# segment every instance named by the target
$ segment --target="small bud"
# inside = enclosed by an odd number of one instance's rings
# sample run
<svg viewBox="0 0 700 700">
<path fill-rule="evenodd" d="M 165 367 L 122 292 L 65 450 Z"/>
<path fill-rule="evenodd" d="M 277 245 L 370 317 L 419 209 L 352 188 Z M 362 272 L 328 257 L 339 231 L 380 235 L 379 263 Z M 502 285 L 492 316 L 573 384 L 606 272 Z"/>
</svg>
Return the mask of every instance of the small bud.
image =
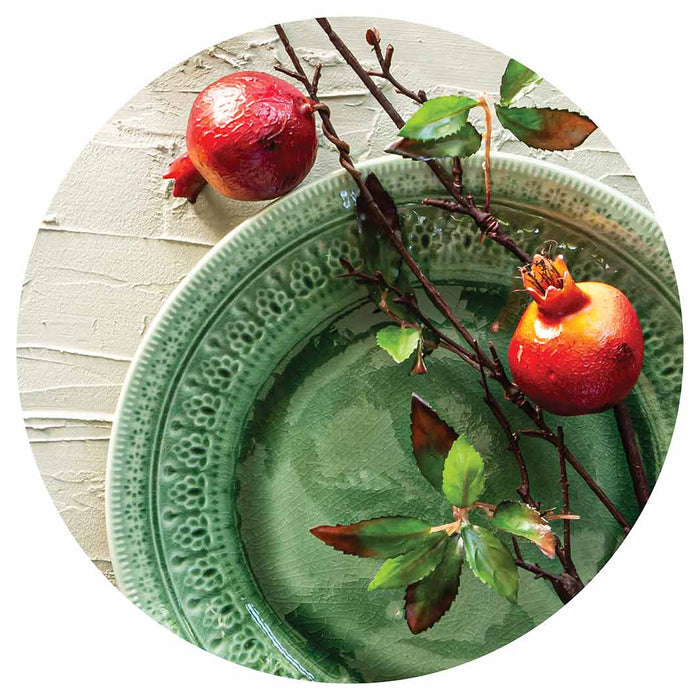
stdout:
<svg viewBox="0 0 700 700">
<path fill-rule="evenodd" d="M 386 47 L 384 60 L 385 64 L 384 68 L 388 71 L 391 65 L 392 57 L 393 57 L 394 49 L 393 45 L 390 44 Z"/>
<path fill-rule="evenodd" d="M 367 30 L 366 35 L 366 41 L 370 46 L 374 46 L 375 44 L 379 44 L 381 39 L 379 29 L 374 27 Z"/>
<path fill-rule="evenodd" d="M 419 355 L 416 360 L 413 368 L 410 373 L 412 375 L 419 375 L 426 374 L 428 370 L 424 362 L 422 355 Z"/>
<path fill-rule="evenodd" d="M 419 341 L 417 354 L 414 366 L 409 374 L 413 375 L 419 375 L 426 374 L 428 371 L 423 358 L 423 343 L 422 338 Z"/>
</svg>

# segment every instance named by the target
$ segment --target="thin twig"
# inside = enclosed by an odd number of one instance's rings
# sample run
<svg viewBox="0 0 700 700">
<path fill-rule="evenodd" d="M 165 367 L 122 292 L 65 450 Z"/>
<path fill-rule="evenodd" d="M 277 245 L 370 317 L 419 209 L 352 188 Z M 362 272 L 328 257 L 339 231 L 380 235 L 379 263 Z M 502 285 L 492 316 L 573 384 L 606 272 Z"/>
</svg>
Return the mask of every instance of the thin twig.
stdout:
<svg viewBox="0 0 700 700">
<path fill-rule="evenodd" d="M 558 576 L 549 572 L 534 564 L 527 562 L 523 559 L 519 545 L 515 537 L 512 537 L 512 542 L 515 555 L 515 562 L 517 566 L 534 574 L 536 578 L 545 578 L 554 584 L 558 582 Z"/>
<path fill-rule="evenodd" d="M 500 222 L 491 214 L 476 207 L 472 197 L 468 195 L 464 196 L 455 185 L 452 177 L 439 162 L 432 160 L 425 162 L 449 193 L 463 208 L 463 213 L 471 217 L 483 235 L 494 240 L 514 254 L 525 264 L 531 262 L 531 256 L 503 231 Z M 317 21 L 339 53 L 360 79 L 373 97 L 399 129 L 405 125 L 405 121 L 374 81 L 349 48 L 335 32 L 326 18 L 318 18 Z M 412 91 L 402 91 L 403 95 Z"/>
<path fill-rule="evenodd" d="M 375 285 L 396 295 L 394 302 L 410 307 L 422 325 L 430 330 L 440 340 L 440 346 L 456 355 L 473 367 L 479 369 L 479 362 L 475 353 L 471 352 L 454 341 L 437 328 L 434 324 L 421 310 L 413 294 L 407 294 L 394 285 L 388 282 L 384 276 L 378 272 L 371 274 L 358 270 L 347 257 L 341 257 L 339 262 L 347 272 L 338 277 L 355 278 L 356 282 L 366 285 Z M 485 371 L 488 376 L 493 376 L 493 371 L 489 369 Z M 387 309 L 381 309 L 387 313 Z M 400 323 L 404 323 L 400 318 Z"/>
<path fill-rule="evenodd" d="M 385 79 L 394 86 L 398 94 L 404 95 L 418 104 L 423 104 L 427 99 L 427 94 L 423 91 L 413 92 L 400 83 L 390 71 L 394 49 L 392 45 L 388 45 L 384 54 L 380 44 L 381 40 L 379 30 L 373 27 L 366 34 L 366 39 L 373 49 L 377 58 L 381 71 L 368 71 L 368 75 Z"/>
<path fill-rule="evenodd" d="M 573 454 L 568 447 L 564 446 L 564 453 L 566 460 L 575 470 L 620 525 L 625 535 L 629 533 L 631 526 L 624 516 Z M 518 434 L 548 441 L 557 447 L 558 439 L 556 435 L 549 427 L 541 414 L 532 403 L 526 402 L 521 407 L 531 418 L 539 428 L 535 430 L 520 430 Z"/>
<path fill-rule="evenodd" d="M 489 213 L 491 200 L 491 153 L 492 131 L 492 117 L 491 110 L 485 96 L 479 97 L 479 104 L 483 109 L 485 116 L 484 151 L 484 166 L 485 188 L 485 194 L 484 211 Z M 482 234 L 482 243 L 483 241 L 483 232 Z"/>
<path fill-rule="evenodd" d="M 569 487 L 567 473 L 566 458 L 564 448 L 564 441 L 563 428 L 558 425 L 557 434 L 558 441 L 557 446 L 559 458 L 560 473 L 560 477 L 559 481 L 562 493 L 562 515 L 570 515 L 570 506 Z M 569 519 L 563 519 L 563 547 L 567 566 L 572 566 L 571 533 L 571 523 Z"/>
<path fill-rule="evenodd" d="M 449 322 L 453 325 L 470 347 L 475 348 L 475 339 L 455 314 L 439 292 L 412 257 L 401 241 L 400 231 L 394 229 L 379 207 L 358 170 L 354 166 L 350 153 L 349 145 L 339 137 L 332 124 L 328 106 L 317 101 L 317 96 L 312 83 L 307 76 L 281 25 L 274 25 L 278 35 L 298 74 L 297 78 L 306 88 L 310 98 L 316 102 L 316 107 L 321 117 L 324 135 L 338 150 L 340 163 L 353 178 L 366 201 L 374 219 L 381 228 L 383 233 L 394 246 L 408 267 L 421 284 L 432 302 Z M 483 362 L 490 368 L 492 362 L 486 357 Z"/>
<path fill-rule="evenodd" d="M 624 401 L 615 405 L 614 410 L 616 420 L 621 439 L 625 452 L 635 494 L 640 510 L 644 508 L 650 496 L 650 490 L 630 416 L 626 403 Z"/>
<path fill-rule="evenodd" d="M 506 436 L 508 443 L 508 450 L 511 451 L 515 458 L 519 468 L 521 480 L 521 484 L 516 490 L 525 503 L 539 511 L 541 505 L 533 499 L 530 493 L 530 484 L 528 471 L 525 462 L 524 457 L 520 448 L 518 435 L 513 431 L 508 421 L 499 404 L 495 399 L 489 387 L 483 364 L 484 363 L 480 363 L 481 380 L 480 383 L 484 391 L 484 402 L 497 420 Z"/>
<path fill-rule="evenodd" d="M 521 484 L 516 490 L 518 494 L 525 503 L 539 512 L 542 505 L 531 496 L 529 476 L 525 460 L 520 447 L 518 434 L 513 430 L 500 405 L 495 399 L 489 387 L 483 365 L 480 365 L 481 385 L 484 390 L 484 401 L 500 425 L 508 441 L 508 448 L 514 456 L 520 470 Z M 578 575 L 572 561 L 566 554 L 566 545 L 563 545 L 555 534 L 555 549 L 557 556 L 563 567 L 571 576 L 579 580 Z M 496 366 L 496 371 L 503 370 L 493 345 L 491 342 L 489 346 Z M 568 515 L 568 503 L 565 511 Z"/>
<path fill-rule="evenodd" d="M 531 256 L 520 248 L 502 229 L 501 225 L 492 214 L 478 209 L 471 194 L 463 195 L 456 186 L 454 181 L 441 165 L 436 161 L 427 161 L 428 165 L 459 207 L 451 211 L 471 216 L 483 234 L 508 250 L 526 264 L 531 262 Z M 405 123 L 401 116 L 377 86 L 349 48 L 335 32 L 327 19 L 320 17 L 317 21 L 331 42 L 397 127 L 401 128 Z M 565 453 L 567 461 L 583 479 L 622 527 L 626 535 L 631 527 L 624 517 L 567 447 Z M 546 424 L 539 409 L 516 396 L 520 392 L 504 375 L 501 382 L 508 399 L 515 400 L 521 407 L 535 422 L 539 429 L 537 436 L 555 444 L 558 438 Z M 404 89 L 403 94 L 407 94 L 404 87 L 400 86 L 399 90 Z"/>
<path fill-rule="evenodd" d="M 515 255 L 522 262 L 526 264 L 531 262 L 532 256 L 521 248 L 503 229 L 499 221 L 489 212 L 479 209 L 470 195 L 463 195 L 456 186 L 451 175 L 437 160 L 430 160 L 425 163 L 433 172 L 442 185 L 457 203 L 462 205 L 462 213 L 472 218 L 484 237 L 492 239 Z M 405 121 L 360 63 L 355 55 L 335 32 L 327 18 L 317 18 L 317 22 L 326 34 L 332 44 L 393 122 L 400 129 L 405 125 Z M 407 95 L 413 92 L 402 87 L 402 94 Z"/>
</svg>

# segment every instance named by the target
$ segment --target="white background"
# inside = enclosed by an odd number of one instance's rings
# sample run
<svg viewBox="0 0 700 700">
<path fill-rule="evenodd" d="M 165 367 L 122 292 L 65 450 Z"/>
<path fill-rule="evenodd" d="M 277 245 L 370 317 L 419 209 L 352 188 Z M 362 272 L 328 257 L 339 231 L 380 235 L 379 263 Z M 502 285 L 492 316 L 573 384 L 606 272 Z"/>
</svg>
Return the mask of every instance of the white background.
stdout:
<svg viewBox="0 0 700 700">
<path fill-rule="evenodd" d="M 22 698 L 47 693 L 56 698 L 168 696 L 174 698 L 247 692 L 284 693 L 288 697 L 379 696 L 388 690 L 412 697 L 440 694 L 505 698 L 517 693 L 572 698 L 692 693 L 696 649 L 698 553 L 693 532 L 700 495 L 699 465 L 690 399 L 700 386 L 692 359 L 699 357 L 695 287 L 699 230 L 696 215 L 698 146 L 695 29 L 687 3 L 670 0 L 658 6 L 591 0 L 586 5 L 545 0 L 415 7 L 393 1 L 344 3 L 334 2 L 266 3 L 259 8 L 230 1 L 67 2 L 17 5 L 3 13 L 2 161 L 4 289 L 1 356 L 3 448 L 3 485 L 0 511 L 4 570 L 2 578 L 2 687 L 7 697 Z M 235 666 L 188 645 L 154 623 L 119 594 L 92 565 L 65 528 L 41 482 L 23 432 L 17 395 L 13 347 L 17 304 L 25 266 L 36 228 L 61 178 L 84 145 L 107 118 L 137 90 L 179 60 L 220 39 L 278 21 L 350 12 L 428 23 L 467 35 L 531 65 L 546 67 L 547 78 L 591 115 L 625 158 L 644 189 L 665 232 L 677 272 L 683 305 L 686 338 L 684 390 L 676 433 L 662 476 L 642 519 L 602 574 L 562 612 L 511 645 L 475 662 L 436 675 L 382 686 L 331 687 L 283 680 Z"/>
</svg>

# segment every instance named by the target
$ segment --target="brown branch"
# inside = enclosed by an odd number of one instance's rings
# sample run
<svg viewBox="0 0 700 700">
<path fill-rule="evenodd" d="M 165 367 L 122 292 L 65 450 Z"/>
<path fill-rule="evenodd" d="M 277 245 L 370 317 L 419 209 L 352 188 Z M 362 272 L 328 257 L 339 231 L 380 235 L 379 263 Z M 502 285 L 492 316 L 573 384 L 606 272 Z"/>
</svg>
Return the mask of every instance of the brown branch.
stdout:
<svg viewBox="0 0 700 700">
<path fill-rule="evenodd" d="M 329 107 L 319 104 L 319 111 L 322 117 L 324 134 L 338 148 L 341 164 L 355 180 L 362 196 L 366 199 L 369 211 L 385 236 L 394 247 L 426 292 L 431 301 L 466 341 L 483 364 L 494 372 L 494 378 L 503 386 L 505 397 L 512 401 L 532 419 L 538 428 L 538 436 L 556 444 L 556 436 L 545 423 L 540 409 L 527 401 L 518 387 L 509 380 L 493 349 L 491 358 L 485 356 L 470 333 L 448 305 L 403 244 L 401 233 L 387 218 L 373 196 L 369 186 L 376 191 L 386 194 L 375 175 L 370 174 L 365 182 L 357 169 L 353 165 L 348 144 L 340 139 L 332 126 Z M 318 19 L 319 23 L 346 61 L 363 80 L 372 94 L 394 120 L 403 124 L 403 120 L 367 74 L 349 49 L 335 33 L 326 19 Z M 565 451 L 567 460 L 620 524 L 626 535 L 630 528 L 624 517 L 567 447 Z M 281 26 L 276 24 L 277 32 L 299 76 L 299 80 L 305 85 L 312 99 L 317 100 L 312 83 L 307 77 L 295 52 Z M 441 183 L 446 177 L 448 191 L 456 191 L 450 175 L 437 163 L 439 168 Z M 456 193 L 461 203 L 465 202 L 476 209 L 471 195 L 464 197 Z M 476 210 L 484 217 L 489 217 L 494 221 L 492 215 Z"/>
<path fill-rule="evenodd" d="M 488 385 L 486 374 L 482 365 L 480 365 L 481 379 L 480 383 L 485 392 L 484 401 L 500 425 L 508 441 L 508 448 L 513 454 L 519 467 L 521 478 L 521 484 L 516 490 L 518 494 L 525 503 L 539 512 L 542 505 L 532 497 L 530 490 L 530 482 L 527 467 L 519 443 L 519 436 L 512 428 L 500 405 L 495 399 Z M 565 571 L 583 587 L 575 567 L 567 550 L 566 539 L 564 546 L 555 534 L 555 550 L 558 558 Z M 496 366 L 496 372 L 502 371 L 502 366 L 492 342 L 488 345 Z M 564 509 L 564 513 L 568 515 L 569 511 L 568 494 Z M 566 520 L 565 529 L 570 527 Z"/>
<path fill-rule="evenodd" d="M 339 137 L 332 123 L 328 106 L 318 101 L 318 94 L 317 90 L 322 68 L 321 64 L 316 65 L 313 78 L 309 79 L 282 26 L 277 24 L 275 29 L 296 71 L 291 71 L 282 66 L 275 66 L 275 69 L 297 80 L 303 84 L 309 96 L 315 103 L 315 110 L 321 118 L 323 135 L 338 149 L 340 165 L 345 169 L 357 180 L 362 181 L 361 174 L 355 168 L 351 158 L 349 145 Z"/>
<path fill-rule="evenodd" d="M 524 263 L 531 262 L 531 256 L 524 251 L 503 230 L 499 222 L 488 212 L 477 209 L 471 194 L 463 195 L 458 184 L 437 161 L 427 161 L 428 165 L 441 183 L 452 197 L 456 206 L 450 211 L 467 215 L 473 219 L 484 236 L 489 238 L 508 250 Z M 361 65 L 350 49 L 335 32 L 327 19 L 320 17 L 317 21 L 333 45 L 398 128 L 405 124 L 404 120 Z M 570 451 L 565 447 L 566 459 L 606 507 L 621 526 L 626 535 L 631 527 L 622 514 L 609 499 Z M 539 409 L 531 404 L 523 401 L 521 407 L 537 423 L 540 434 L 536 435 L 557 445 L 557 437 L 546 424 Z M 502 381 L 507 398 L 517 397 L 518 389 L 503 374 Z M 374 30 L 374 38 L 367 37 L 370 44 L 376 44 L 375 53 L 381 55 L 379 32 Z M 401 93 L 410 97 L 413 93 L 396 81 L 392 83 Z M 390 74 L 390 59 L 388 69 L 384 58 L 384 65 L 380 62 L 383 78 L 385 73 Z M 430 203 L 436 200 L 426 200 Z"/>
<path fill-rule="evenodd" d="M 456 355 L 476 369 L 481 365 L 475 353 L 471 352 L 454 341 L 437 328 L 434 324 L 421 310 L 413 294 L 408 294 L 386 280 L 384 276 L 379 272 L 371 274 L 358 270 L 347 257 L 341 257 L 339 262 L 347 272 L 338 276 L 345 278 L 354 278 L 357 283 L 367 285 L 375 285 L 396 295 L 394 302 L 411 308 L 422 325 L 430 330 L 440 340 L 440 346 Z M 385 308 L 381 309 L 391 317 L 395 316 Z M 485 371 L 489 377 L 494 375 L 490 369 Z M 400 323 L 404 322 L 399 318 Z"/>
<path fill-rule="evenodd" d="M 453 185 L 456 190 L 461 194 L 463 191 L 463 170 L 461 160 L 459 157 L 453 157 L 453 168 L 452 172 L 453 176 Z"/>
<path fill-rule="evenodd" d="M 367 179 L 367 183 L 363 179 L 361 173 L 355 168 L 351 158 L 349 145 L 339 137 L 332 124 L 328 106 L 318 102 L 312 81 L 307 76 L 281 25 L 274 25 L 279 37 L 297 72 L 296 78 L 305 86 L 310 98 L 316 102 L 316 107 L 322 119 L 323 133 L 339 152 L 339 162 L 354 179 L 361 193 L 365 197 L 370 211 L 383 233 L 394 246 L 407 266 L 422 285 L 431 301 L 453 326 L 472 349 L 477 345 L 474 338 L 461 321 L 454 313 L 439 292 L 412 257 L 401 241 L 401 232 L 394 228 L 382 211 L 366 184 L 372 182 L 372 174 Z M 492 362 L 487 358 L 483 358 L 484 363 L 490 368 Z M 375 177 L 376 187 L 382 187 Z"/>
<path fill-rule="evenodd" d="M 482 211 L 475 206 L 473 199 L 470 195 L 464 196 L 455 185 L 452 177 L 438 161 L 426 161 L 426 164 L 457 203 L 461 204 L 463 208 L 463 213 L 471 217 L 484 236 L 494 240 L 514 254 L 525 264 L 531 262 L 531 256 L 503 231 L 500 223 L 488 212 Z M 349 48 L 335 32 L 327 19 L 318 17 L 317 21 L 341 56 L 360 79 L 373 97 L 399 129 L 405 125 L 405 121 L 392 104 L 372 79 Z"/>
<path fill-rule="evenodd" d="M 539 511 L 541 505 L 531 496 L 529 476 L 525 462 L 524 457 L 520 448 L 518 435 L 512 429 L 509 422 L 489 388 L 483 363 L 480 363 L 481 380 L 480 383 L 484 391 L 484 401 L 500 425 L 508 441 L 508 449 L 514 456 L 519 468 L 521 480 L 521 484 L 516 490 L 524 502 Z M 497 357 L 494 350 L 493 349 L 494 357 Z"/>
<path fill-rule="evenodd" d="M 554 584 L 558 581 L 558 576 L 549 572 L 534 564 L 524 561 L 517 539 L 513 535 L 512 539 L 512 543 L 515 554 L 515 562 L 517 566 L 534 574 L 536 578 L 545 578 Z"/>
<path fill-rule="evenodd" d="M 632 527 L 623 515 L 573 454 L 568 447 L 564 446 L 564 453 L 566 460 L 579 475 L 620 525 L 626 536 Z M 539 428 L 535 430 L 520 430 L 518 434 L 545 440 L 556 446 L 558 445 L 557 435 L 550 429 L 539 410 L 532 404 L 527 402 L 520 407 L 528 414 Z"/>
<path fill-rule="evenodd" d="M 558 442 L 557 447 L 559 456 L 560 476 L 559 481 L 562 493 L 562 515 L 566 516 L 570 515 L 570 506 L 569 487 L 567 474 L 566 459 L 564 447 L 564 438 L 562 426 L 558 426 L 557 433 Z M 565 518 L 563 521 L 563 544 L 564 554 L 566 561 L 565 568 L 573 567 L 571 544 L 571 524 L 570 520 Z"/>
<path fill-rule="evenodd" d="M 616 420 L 621 439 L 625 452 L 634 490 L 640 510 L 644 508 L 650 496 L 650 490 L 630 416 L 626 403 L 624 401 L 615 405 L 614 410 Z"/>
<path fill-rule="evenodd" d="M 517 566 L 534 574 L 536 578 L 545 578 L 549 580 L 562 603 L 566 604 L 582 590 L 583 584 L 578 575 L 574 576 L 565 571 L 558 574 L 552 574 L 534 564 L 524 561 L 516 538 L 512 536 L 512 542 L 515 555 L 514 561 Z"/>
<path fill-rule="evenodd" d="M 367 42 L 372 46 L 381 69 L 381 72 L 373 71 L 366 72 L 370 76 L 383 78 L 393 85 L 398 94 L 404 95 L 418 104 L 422 104 L 427 101 L 427 94 L 422 90 L 414 92 L 407 88 L 399 82 L 391 72 L 390 68 L 394 50 L 392 45 L 387 46 L 385 53 L 383 53 L 380 45 L 381 41 L 379 30 L 375 27 L 367 31 L 366 36 Z"/>
</svg>

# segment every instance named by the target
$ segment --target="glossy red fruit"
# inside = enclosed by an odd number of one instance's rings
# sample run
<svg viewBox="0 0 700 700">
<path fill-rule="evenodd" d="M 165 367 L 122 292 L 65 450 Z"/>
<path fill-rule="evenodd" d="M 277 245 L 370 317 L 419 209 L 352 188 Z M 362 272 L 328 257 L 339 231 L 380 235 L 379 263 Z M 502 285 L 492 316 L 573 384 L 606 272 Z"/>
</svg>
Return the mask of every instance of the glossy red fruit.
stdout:
<svg viewBox="0 0 700 700">
<path fill-rule="evenodd" d="M 523 315 L 510 342 L 508 360 L 514 380 L 527 397 L 546 410 L 559 415 L 569 416 L 604 411 L 624 399 L 634 386 L 641 371 L 644 353 L 642 330 L 637 316 L 627 297 L 616 288 L 602 282 L 574 282 L 562 256 L 553 261 L 536 254 L 531 265 L 521 270 L 525 288 L 534 299 Z"/>
<path fill-rule="evenodd" d="M 196 98 L 191 111 L 186 132 L 187 155 L 175 161 L 164 177 L 176 179 L 173 195 L 195 200 L 204 180 L 223 195 L 238 200 L 270 200 L 285 194 L 302 182 L 313 165 L 318 149 L 313 103 L 292 85 L 272 75 L 251 71 L 241 71 L 221 78 L 204 89 Z"/>
</svg>

